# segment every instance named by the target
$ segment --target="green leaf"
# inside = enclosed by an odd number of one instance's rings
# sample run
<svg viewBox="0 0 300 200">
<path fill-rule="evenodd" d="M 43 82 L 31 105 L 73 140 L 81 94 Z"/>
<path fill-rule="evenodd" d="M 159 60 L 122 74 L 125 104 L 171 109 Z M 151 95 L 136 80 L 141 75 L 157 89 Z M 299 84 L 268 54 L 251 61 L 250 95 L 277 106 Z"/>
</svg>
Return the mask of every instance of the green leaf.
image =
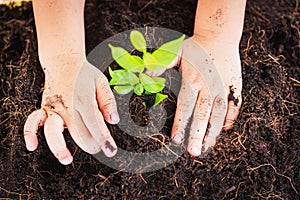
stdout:
<svg viewBox="0 0 300 200">
<path fill-rule="evenodd" d="M 145 90 L 152 93 L 156 93 L 159 92 L 164 88 L 165 84 L 165 79 L 160 77 L 157 77 L 153 78 L 145 74 L 141 73 L 139 77 L 142 84 Z"/>
<path fill-rule="evenodd" d="M 152 93 L 146 90 L 145 89 L 145 94 L 148 95 L 152 95 Z"/>
<path fill-rule="evenodd" d="M 147 107 L 146 102 L 142 102 L 142 104 L 146 109 Z"/>
<path fill-rule="evenodd" d="M 121 86 L 115 86 L 114 89 L 117 93 L 122 94 L 126 94 L 130 93 L 133 89 L 133 86 L 131 85 L 125 85 Z"/>
<path fill-rule="evenodd" d="M 112 78 L 109 83 L 111 85 L 126 85 L 131 84 L 129 85 L 134 85 L 138 83 L 139 83 L 139 79 L 133 72 L 129 72 L 125 70 L 116 70 L 112 71 L 109 67 L 109 71 L 110 75 Z"/>
<path fill-rule="evenodd" d="M 143 55 L 143 59 L 145 68 L 151 71 L 156 71 L 160 69 L 161 69 L 157 62 L 156 58 L 150 53 L 149 52 L 145 52 Z"/>
<path fill-rule="evenodd" d="M 116 47 L 110 44 L 108 46 L 110 47 L 113 59 L 117 62 L 120 66 L 128 71 L 133 72 L 141 72 L 144 70 L 144 66 L 143 61 L 139 56 L 136 56 L 132 55 L 125 50 L 124 48 L 120 47 Z"/>
<path fill-rule="evenodd" d="M 112 71 L 109 67 L 109 71 L 110 75 L 112 78 L 109 83 L 111 85 L 122 85 L 129 84 L 129 80 L 126 78 L 125 78 L 128 72 L 125 70 L 116 70 Z"/>
<path fill-rule="evenodd" d="M 152 54 L 155 58 L 157 62 L 157 68 L 154 70 L 160 70 L 165 68 L 169 66 L 171 63 L 176 57 L 178 53 L 182 43 L 185 37 L 185 35 L 183 35 L 177 39 L 171 41 L 164 44 L 159 48 L 152 53 Z M 150 69 L 148 69 L 151 71 L 154 71 Z"/>
<path fill-rule="evenodd" d="M 110 76 L 112 77 L 114 72 L 113 71 L 110 66 L 108 68 Z"/>
<path fill-rule="evenodd" d="M 140 83 L 136 85 L 134 89 L 134 93 L 138 95 L 139 96 L 141 96 L 144 91 L 144 89 L 141 83 Z"/>
<path fill-rule="evenodd" d="M 126 76 L 126 78 L 130 81 L 128 82 L 132 85 L 137 85 L 135 84 L 139 83 L 139 78 L 136 76 L 137 75 L 131 72 L 128 72 Z"/>
<path fill-rule="evenodd" d="M 156 93 L 154 105 L 152 106 L 155 106 L 159 104 L 161 102 L 169 96 L 164 94 L 158 93 Z"/>
<path fill-rule="evenodd" d="M 131 42 L 135 48 L 136 49 L 141 52 L 146 52 L 146 42 L 144 36 L 139 31 L 133 30 L 130 34 L 130 38 Z"/>
<path fill-rule="evenodd" d="M 165 82 L 166 82 L 165 78 L 159 77 L 151 77 L 157 85 L 162 85 L 164 87 L 165 86 Z"/>
</svg>

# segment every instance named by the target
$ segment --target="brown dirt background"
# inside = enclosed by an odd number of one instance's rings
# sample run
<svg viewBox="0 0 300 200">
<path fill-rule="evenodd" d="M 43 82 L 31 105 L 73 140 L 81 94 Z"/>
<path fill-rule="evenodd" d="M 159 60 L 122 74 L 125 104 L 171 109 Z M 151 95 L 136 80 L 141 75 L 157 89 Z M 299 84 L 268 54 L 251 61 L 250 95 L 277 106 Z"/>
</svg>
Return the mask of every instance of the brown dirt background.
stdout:
<svg viewBox="0 0 300 200">
<path fill-rule="evenodd" d="M 299 0 L 248 0 L 243 35 L 240 48 L 243 76 L 243 103 L 240 115 L 233 130 L 222 133 L 215 148 L 205 158 L 192 158 L 185 153 L 174 163 L 158 171 L 141 174 L 133 174 L 117 171 L 101 164 L 92 156 L 81 151 L 72 141 L 66 131 L 67 143 L 76 158 L 71 166 L 63 166 L 54 158 L 46 144 L 42 129 L 39 132 L 39 149 L 34 152 L 28 152 L 25 147 L 22 132 L 26 117 L 40 105 L 43 83 L 43 74 L 38 61 L 35 31 L 32 9 L 30 2 L 19 8 L 10 9 L 0 5 L 0 106 L 0 198 L 7 199 L 294 199 L 300 199 L 300 130 L 299 101 L 300 83 L 299 50 Z M 192 34 L 196 4 L 195 0 L 176 1 L 172 0 L 138 0 L 103 0 L 99 1 L 87 1 L 85 13 L 87 42 L 87 52 L 91 51 L 97 44 L 116 33 L 136 27 L 159 26 L 176 30 L 188 35 Z M 123 140 L 115 131 L 113 134 L 119 146 L 134 145 L 155 145 L 154 141 L 150 142 Z"/>
</svg>

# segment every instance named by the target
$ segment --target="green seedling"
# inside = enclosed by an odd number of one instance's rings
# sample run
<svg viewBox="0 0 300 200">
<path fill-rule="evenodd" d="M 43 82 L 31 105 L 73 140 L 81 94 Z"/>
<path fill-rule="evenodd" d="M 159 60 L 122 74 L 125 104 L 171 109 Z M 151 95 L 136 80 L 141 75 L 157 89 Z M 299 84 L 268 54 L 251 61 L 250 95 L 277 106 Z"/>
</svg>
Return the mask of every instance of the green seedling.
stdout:
<svg viewBox="0 0 300 200">
<path fill-rule="evenodd" d="M 144 94 L 148 95 L 155 94 L 155 101 L 153 106 L 155 106 L 168 97 L 167 95 L 160 93 L 165 86 L 166 78 L 158 77 L 152 77 L 146 74 L 145 71 L 154 72 L 154 73 L 166 69 L 177 56 L 182 43 L 185 37 L 185 35 L 164 44 L 157 49 L 151 53 L 147 51 L 147 47 L 145 38 L 139 31 L 133 30 L 130 34 L 130 40 L 132 44 L 136 50 L 142 53 L 142 57 L 131 55 L 128 51 L 121 47 L 117 47 L 109 44 L 113 58 L 122 69 L 112 70 L 109 66 L 109 73 L 112 78 L 109 83 L 109 84 L 114 86 L 115 91 L 120 94 L 127 94 L 133 91 L 136 95 L 140 96 Z M 144 107 L 147 104 L 143 103 Z"/>
</svg>

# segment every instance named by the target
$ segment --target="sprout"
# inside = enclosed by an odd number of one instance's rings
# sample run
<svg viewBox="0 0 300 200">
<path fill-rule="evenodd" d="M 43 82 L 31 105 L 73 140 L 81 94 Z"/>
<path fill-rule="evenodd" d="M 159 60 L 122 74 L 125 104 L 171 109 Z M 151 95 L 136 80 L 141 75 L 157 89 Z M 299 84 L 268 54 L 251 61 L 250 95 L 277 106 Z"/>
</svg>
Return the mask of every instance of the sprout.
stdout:
<svg viewBox="0 0 300 200">
<path fill-rule="evenodd" d="M 156 72 L 164 70 L 168 67 L 177 56 L 177 54 L 185 37 L 185 35 L 164 44 L 153 52 L 154 53 L 147 52 L 147 47 L 145 39 L 143 35 L 139 31 L 133 30 L 130 34 L 130 40 L 132 44 L 136 50 L 142 53 L 142 58 L 135 55 L 131 55 L 128 51 L 121 47 L 117 47 L 110 44 L 108 46 L 110 47 L 113 58 L 116 62 L 122 69 L 116 70 L 112 70 L 109 66 L 109 73 L 112 78 L 109 84 L 114 86 L 114 90 L 120 94 L 127 94 L 133 91 L 136 95 L 141 96 L 143 93 L 147 95 L 155 94 L 155 99 L 154 106 L 158 105 L 158 104 L 169 96 L 159 93 L 164 89 L 166 80 L 161 77 L 152 77 L 143 72 L 146 70 L 150 72 Z"/>
</svg>

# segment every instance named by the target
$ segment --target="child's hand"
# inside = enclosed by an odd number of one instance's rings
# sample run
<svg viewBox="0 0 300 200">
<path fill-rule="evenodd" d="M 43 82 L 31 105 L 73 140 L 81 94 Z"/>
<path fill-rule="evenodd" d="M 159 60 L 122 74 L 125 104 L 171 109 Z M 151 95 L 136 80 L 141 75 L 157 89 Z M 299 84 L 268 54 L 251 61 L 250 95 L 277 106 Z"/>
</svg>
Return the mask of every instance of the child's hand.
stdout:
<svg viewBox="0 0 300 200">
<path fill-rule="evenodd" d="M 55 156 L 61 163 L 66 165 L 71 163 L 73 158 L 67 147 L 62 132 L 66 126 L 75 142 L 85 151 L 91 154 L 98 153 L 101 149 L 107 157 L 115 156 L 117 149 L 116 145 L 107 128 L 104 120 L 111 124 L 115 124 L 119 122 L 119 117 L 114 97 L 106 78 L 99 70 L 90 64 L 81 56 L 75 55 L 68 56 L 58 56 L 54 58 L 50 58 L 43 62 L 43 67 L 45 74 L 45 85 L 42 102 L 42 108 L 33 112 L 28 118 L 24 127 L 24 135 L 27 149 L 33 151 L 38 147 L 37 132 L 39 127 L 44 125 L 44 133 L 50 149 Z"/>
<path fill-rule="evenodd" d="M 234 120 L 237 118 L 242 101 L 241 96 L 242 83 L 241 72 L 241 67 L 238 46 L 217 40 L 203 39 L 194 36 L 183 42 L 182 51 L 181 70 L 183 79 L 181 89 L 178 97 L 177 108 L 172 133 L 173 141 L 179 144 L 183 141 L 185 131 L 189 118 L 193 119 L 189 133 L 189 138 L 187 151 L 193 156 L 200 156 L 203 143 L 205 151 L 216 143 L 216 138 L 224 127 L 225 130 L 232 128 Z M 199 45 L 201 45 L 207 52 L 209 56 L 208 61 L 213 61 L 215 67 L 200 60 L 203 58 L 203 52 Z M 228 97 L 230 93 L 230 88 L 234 91 L 233 95 L 234 101 L 228 101 Z M 199 74 L 203 70 L 207 71 L 207 74 Z M 221 79 L 215 79 L 218 73 Z M 204 80 L 210 80 L 210 83 L 206 81 Z M 207 136 L 204 135 L 208 131 Z M 211 125 L 208 127 L 208 122 Z"/>
</svg>

